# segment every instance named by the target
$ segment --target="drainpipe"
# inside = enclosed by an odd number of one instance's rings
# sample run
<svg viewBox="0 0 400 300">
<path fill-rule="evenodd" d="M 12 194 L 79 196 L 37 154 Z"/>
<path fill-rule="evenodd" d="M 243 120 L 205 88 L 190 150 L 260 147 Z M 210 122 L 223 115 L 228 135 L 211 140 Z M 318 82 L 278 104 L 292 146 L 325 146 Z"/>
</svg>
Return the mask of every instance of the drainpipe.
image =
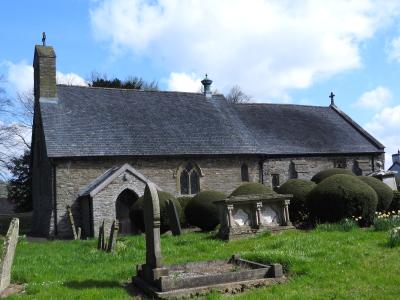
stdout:
<svg viewBox="0 0 400 300">
<path fill-rule="evenodd" d="M 53 206 L 54 218 L 54 235 L 57 236 L 58 236 L 57 216 L 57 209 L 56 190 L 56 167 L 54 161 L 50 160 L 49 162 L 51 167 L 52 187 Z"/>
</svg>

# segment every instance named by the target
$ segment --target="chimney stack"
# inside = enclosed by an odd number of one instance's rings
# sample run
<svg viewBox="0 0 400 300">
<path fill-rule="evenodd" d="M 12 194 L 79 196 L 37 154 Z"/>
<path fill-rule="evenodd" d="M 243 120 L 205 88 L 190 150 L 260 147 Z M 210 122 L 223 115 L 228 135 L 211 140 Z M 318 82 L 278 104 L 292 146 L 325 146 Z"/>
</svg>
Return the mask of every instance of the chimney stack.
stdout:
<svg viewBox="0 0 400 300">
<path fill-rule="evenodd" d="M 52 46 L 46 46 L 46 36 L 43 31 L 42 41 L 42 45 L 35 45 L 34 58 L 33 62 L 34 74 L 34 91 L 35 101 L 37 101 L 41 98 L 57 98 L 56 83 L 56 57 L 55 52 Z"/>
<path fill-rule="evenodd" d="M 212 80 L 208 78 L 208 75 L 206 74 L 204 79 L 200 82 L 203 84 L 204 90 L 204 94 L 206 97 L 207 98 L 211 98 L 212 96 L 211 88 Z"/>
</svg>

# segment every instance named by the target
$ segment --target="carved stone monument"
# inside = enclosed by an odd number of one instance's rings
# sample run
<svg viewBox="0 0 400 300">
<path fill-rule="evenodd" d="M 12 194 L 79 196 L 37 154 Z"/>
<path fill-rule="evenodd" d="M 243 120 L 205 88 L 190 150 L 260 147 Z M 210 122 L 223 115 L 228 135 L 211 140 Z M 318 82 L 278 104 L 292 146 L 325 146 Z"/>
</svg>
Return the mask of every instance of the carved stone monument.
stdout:
<svg viewBox="0 0 400 300">
<path fill-rule="evenodd" d="M 0 294 L 2 294 L 6 288 L 10 285 L 11 275 L 11 270 L 13 262 L 15 251 L 16 246 L 18 241 L 19 231 L 19 218 L 14 218 L 11 222 L 8 231 L 4 240 L 4 246 L 3 253 L 1 258 L 0 267 Z"/>
<path fill-rule="evenodd" d="M 189 263 L 178 265 L 162 266 L 160 231 L 160 211 L 158 195 L 154 184 L 149 183 L 146 187 L 144 197 L 144 209 L 146 240 L 146 263 L 137 267 L 137 275 L 132 280 L 133 284 L 141 289 L 152 298 L 170 299 L 185 298 L 193 296 L 201 296 L 213 291 L 217 291 L 235 293 L 251 288 L 285 282 L 286 279 L 284 275 L 280 264 L 274 264 L 266 265 L 242 259 L 237 254 L 228 260 L 220 260 Z"/>
<path fill-rule="evenodd" d="M 180 235 L 182 230 L 181 231 L 181 227 L 179 217 L 175 204 L 172 200 L 168 200 L 166 204 L 167 206 L 167 211 L 169 222 L 169 224 L 171 231 L 174 236 Z"/>
<path fill-rule="evenodd" d="M 155 283 L 161 278 L 159 277 L 168 275 L 168 270 L 162 267 L 161 245 L 160 236 L 160 227 L 161 223 L 160 214 L 160 208 L 158 194 L 155 185 L 150 183 L 145 187 L 144 198 L 144 217 L 145 225 L 146 247 L 146 263 L 138 268 L 138 276 L 142 278 L 146 281 Z"/>
<path fill-rule="evenodd" d="M 282 195 L 278 194 L 270 195 L 261 195 L 245 195 L 229 197 L 226 199 L 213 202 L 219 207 L 220 229 L 218 234 L 220 238 L 228 240 L 257 233 L 257 232 L 269 230 L 273 231 L 291 228 L 293 228 L 290 220 L 288 206 L 293 195 Z"/>
</svg>

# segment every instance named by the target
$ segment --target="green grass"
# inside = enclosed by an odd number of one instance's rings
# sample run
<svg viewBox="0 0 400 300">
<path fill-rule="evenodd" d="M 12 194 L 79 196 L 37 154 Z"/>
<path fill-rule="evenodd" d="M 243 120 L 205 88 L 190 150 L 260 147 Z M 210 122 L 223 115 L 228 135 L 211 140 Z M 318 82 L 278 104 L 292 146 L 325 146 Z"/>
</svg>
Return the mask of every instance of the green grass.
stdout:
<svg viewBox="0 0 400 300">
<path fill-rule="evenodd" d="M 312 231 L 288 231 L 276 235 L 262 234 L 258 236 L 228 243 L 214 239 L 211 234 L 201 233 L 192 233 L 178 237 L 168 236 L 162 237 L 162 253 L 166 264 L 182 263 L 192 261 L 218 259 L 226 259 L 235 253 L 241 253 L 243 257 L 262 262 L 281 262 L 291 278 L 287 284 L 253 290 L 233 296 L 238 299 L 399 299 L 400 291 L 400 249 L 387 247 L 387 232 L 377 232 L 373 230 L 355 229 L 348 231 L 325 231 L 320 229 Z M 96 250 L 96 240 L 82 241 L 57 241 L 42 243 L 29 243 L 23 237 L 18 245 L 12 275 L 12 282 L 27 283 L 26 293 L 11 298 L 46 299 L 126 299 L 130 298 L 123 286 L 130 281 L 131 276 L 136 273 L 135 266 L 144 262 L 145 256 L 145 244 L 143 235 L 119 239 L 117 254 L 111 254 Z M 232 296 L 213 293 L 205 299 L 224 299 Z"/>
</svg>

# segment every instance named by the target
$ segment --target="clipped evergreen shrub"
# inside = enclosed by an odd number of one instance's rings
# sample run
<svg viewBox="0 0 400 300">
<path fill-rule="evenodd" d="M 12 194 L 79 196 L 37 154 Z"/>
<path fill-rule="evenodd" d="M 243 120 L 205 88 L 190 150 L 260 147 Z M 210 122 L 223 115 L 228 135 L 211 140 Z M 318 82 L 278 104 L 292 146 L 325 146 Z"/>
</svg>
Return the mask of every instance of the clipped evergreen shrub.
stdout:
<svg viewBox="0 0 400 300">
<path fill-rule="evenodd" d="M 179 203 L 180 203 L 182 210 L 183 214 L 182 212 L 183 217 L 181 226 L 182 225 L 186 227 L 188 222 L 187 223 L 186 217 L 184 213 L 187 205 L 192 198 L 193 197 L 187 196 L 181 196 L 176 198 Z"/>
<path fill-rule="evenodd" d="M 378 201 L 378 197 L 375 191 L 368 185 L 361 180 L 357 176 L 342 174 L 338 174 L 325 179 L 318 184 L 314 189 L 310 191 L 307 197 L 307 205 L 314 220 L 318 222 L 338 222 L 344 218 L 359 217 L 361 216 L 360 225 L 368 225 L 372 223 L 375 213 Z"/>
<path fill-rule="evenodd" d="M 384 183 L 380 180 L 376 178 L 368 176 L 359 176 L 358 178 L 360 179 L 374 189 L 378 196 L 378 201 L 377 210 L 380 211 L 387 211 L 389 208 L 393 198 L 393 191 L 388 185 Z"/>
<path fill-rule="evenodd" d="M 198 227 L 205 231 L 213 230 L 219 223 L 218 210 L 217 206 L 212 202 L 226 198 L 225 194 L 215 191 L 204 191 L 199 193 L 190 200 L 187 205 L 184 212 L 185 212 L 186 221 L 190 224 Z"/>
<path fill-rule="evenodd" d="M 351 175 L 355 176 L 355 174 L 351 171 L 346 169 L 338 168 L 334 168 L 330 169 L 327 169 L 319 172 L 312 177 L 311 181 L 312 181 L 318 184 L 319 183 L 325 179 L 331 176 L 341 174 L 347 175 Z"/>
<path fill-rule="evenodd" d="M 300 222 L 305 220 L 309 213 L 306 203 L 307 195 L 316 185 L 313 181 L 311 181 L 300 179 L 290 179 L 280 186 L 277 192 L 280 194 L 292 194 L 293 196 L 290 202 L 289 209 L 290 220 L 293 222 Z"/>
<path fill-rule="evenodd" d="M 160 228 L 161 232 L 163 233 L 169 230 L 169 221 L 166 204 L 168 200 L 172 200 L 175 204 L 181 223 L 183 222 L 183 212 L 180 204 L 173 195 L 166 192 L 158 191 L 160 206 L 161 227 Z M 144 197 L 142 196 L 133 204 L 130 210 L 130 217 L 134 224 L 136 228 L 143 232 L 145 231 L 144 214 L 143 207 L 144 201 Z"/>
<path fill-rule="evenodd" d="M 271 195 L 278 194 L 275 192 L 270 188 L 260 183 L 256 183 L 250 182 L 248 183 L 244 183 L 242 184 L 232 192 L 230 196 L 248 195 L 253 194 L 266 194 Z"/>
<path fill-rule="evenodd" d="M 392 211 L 396 211 L 400 210 L 400 191 L 393 191 L 393 197 L 389 210 Z"/>
<path fill-rule="evenodd" d="M 192 198 L 193 197 L 185 196 L 181 196 L 176 198 L 179 203 L 180 203 L 182 210 L 183 211 L 184 211 L 187 205 Z"/>
</svg>

